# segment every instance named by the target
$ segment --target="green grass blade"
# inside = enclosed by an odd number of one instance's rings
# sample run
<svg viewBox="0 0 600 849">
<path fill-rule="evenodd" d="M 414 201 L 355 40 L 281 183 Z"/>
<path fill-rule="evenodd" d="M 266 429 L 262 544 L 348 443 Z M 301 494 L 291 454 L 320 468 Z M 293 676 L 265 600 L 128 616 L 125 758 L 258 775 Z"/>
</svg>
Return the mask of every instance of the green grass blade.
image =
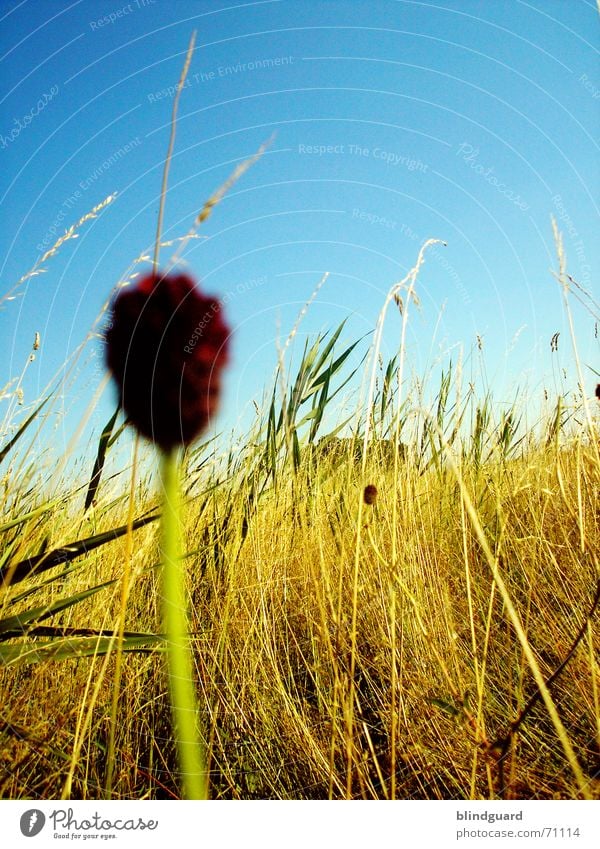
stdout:
<svg viewBox="0 0 600 849">
<path fill-rule="evenodd" d="M 385 373 L 381 393 L 380 416 L 380 422 L 383 423 L 388 404 L 393 395 L 392 388 L 392 379 L 397 366 L 398 357 L 395 354 L 388 362 Z"/>
<path fill-rule="evenodd" d="M 0 645 L 0 664 L 7 667 L 11 666 L 24 665 L 46 661 L 61 661 L 77 658 L 104 655 L 112 648 L 114 641 L 112 636 L 67 638 L 45 641 L 28 642 Z M 148 652 L 163 648 L 164 639 L 161 635 L 149 634 L 124 638 L 122 651 L 135 651 Z"/>
<path fill-rule="evenodd" d="M 33 572 L 41 572 L 70 561 L 122 536 L 127 533 L 129 526 L 125 525 L 72 543 L 64 547 L 27 559 L 16 564 L 3 567 L 0 571 L 0 581 L 4 582 L 8 579 L 12 584 L 24 579 Z M 134 521 L 132 528 L 136 530 L 159 518 L 157 514 Z"/>
<path fill-rule="evenodd" d="M 30 512 L 4 523 L 0 525 L 0 534 L 27 521 L 37 518 L 47 512 L 51 511 L 61 503 L 62 499 L 59 499 L 43 505 Z"/>
<path fill-rule="evenodd" d="M 325 382 L 330 380 L 341 368 L 346 360 L 357 346 L 359 342 L 355 342 L 346 349 L 328 368 L 323 370 L 312 382 L 309 390 L 302 399 L 303 404 L 314 392 L 318 391 Z"/>
<path fill-rule="evenodd" d="M 293 462 L 295 473 L 300 467 L 301 457 L 300 447 L 296 428 L 294 429 L 292 437 L 292 450 Z"/>
<path fill-rule="evenodd" d="M 16 433 L 12 438 L 0 451 L 0 463 L 2 462 L 8 453 L 13 447 L 29 426 L 34 420 L 42 409 L 50 399 L 51 395 L 48 395 L 38 406 L 20 427 Z"/>
<path fill-rule="evenodd" d="M 318 360 L 314 365 L 313 374 L 315 374 L 321 371 L 325 362 L 327 361 L 346 323 L 347 319 L 344 319 L 334 332 L 327 343 Z"/>
<path fill-rule="evenodd" d="M 109 446 L 113 430 L 120 408 L 118 406 L 105 426 L 103 430 L 99 441 L 97 454 L 87 492 L 84 507 L 84 511 L 88 510 L 95 498 L 100 482 L 105 461 L 107 450 Z"/>
<path fill-rule="evenodd" d="M 49 605 L 35 607 L 13 616 L 6 617 L 0 620 L 0 641 L 23 634 L 31 623 L 38 623 L 50 618 L 56 614 L 83 601 L 116 582 L 112 580 L 57 601 Z"/>
<path fill-rule="evenodd" d="M 329 398 L 329 391 L 330 381 L 328 376 L 323 385 L 321 391 L 318 396 L 315 396 L 315 415 L 310 428 L 308 440 L 312 444 L 316 438 L 317 433 L 322 421 L 323 417 Z"/>
</svg>

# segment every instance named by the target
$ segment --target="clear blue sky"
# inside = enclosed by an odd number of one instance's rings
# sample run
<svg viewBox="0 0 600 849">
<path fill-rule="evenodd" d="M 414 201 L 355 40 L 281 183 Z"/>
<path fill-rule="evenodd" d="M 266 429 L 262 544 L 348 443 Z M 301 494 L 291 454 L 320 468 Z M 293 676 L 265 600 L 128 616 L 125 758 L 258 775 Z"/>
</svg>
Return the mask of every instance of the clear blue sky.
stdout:
<svg viewBox="0 0 600 849">
<path fill-rule="evenodd" d="M 68 226 L 113 192 L 118 198 L 71 242 L 0 313 L 1 386 L 21 371 L 37 330 L 43 342 L 24 382 L 25 404 L 32 402 L 85 336 L 111 289 L 138 256 L 152 249 L 174 87 L 193 28 L 198 30 L 196 49 L 182 99 L 165 218 L 164 239 L 184 235 L 203 202 L 237 164 L 275 132 L 272 146 L 217 208 L 184 257 L 205 290 L 225 298 L 235 341 L 221 426 L 233 425 L 273 375 L 278 334 L 285 339 L 299 310 L 325 271 L 331 274 L 302 325 L 300 336 L 333 327 L 348 315 L 346 342 L 372 331 L 388 287 L 408 272 L 424 239 L 436 236 L 449 244 L 431 253 L 419 280 L 421 312 L 412 312 L 407 363 L 418 372 L 447 351 L 471 353 L 477 334 L 482 337 L 488 379 L 505 401 L 517 385 L 529 384 L 537 401 L 564 367 L 571 388 L 576 379 L 559 289 L 548 270 L 556 264 L 549 216 L 559 216 L 571 274 L 592 293 L 598 268 L 600 95 L 598 13 L 593 0 L 374 0 L 270 0 L 237 4 L 188 0 L 81 0 L 69 2 L 1 0 L 0 5 L 0 199 L 0 293 L 9 289 Z M 66 441 L 102 378 L 98 344 L 89 348 L 65 389 L 66 417 L 55 438 Z M 600 367 L 593 317 L 573 302 L 583 364 Z M 397 315 L 390 315 L 385 341 L 385 355 L 393 353 L 399 328 Z M 91 421 L 99 427 L 112 403 L 109 391 Z M 550 337 L 560 331 L 559 354 L 550 354 Z M 597 380 L 585 369 L 590 394 Z"/>
</svg>

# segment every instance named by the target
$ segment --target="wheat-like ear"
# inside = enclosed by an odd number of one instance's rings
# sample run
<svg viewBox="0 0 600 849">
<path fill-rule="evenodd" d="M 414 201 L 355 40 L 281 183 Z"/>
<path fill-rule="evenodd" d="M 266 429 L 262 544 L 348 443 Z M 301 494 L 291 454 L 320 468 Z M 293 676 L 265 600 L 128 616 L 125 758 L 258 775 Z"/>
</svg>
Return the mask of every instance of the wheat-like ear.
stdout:
<svg viewBox="0 0 600 849">
<path fill-rule="evenodd" d="M 600 451 L 595 428 L 585 387 L 585 383 L 581 366 L 572 314 L 569 302 L 570 287 L 569 283 L 572 279 L 566 272 L 567 261 L 563 243 L 562 234 L 559 230 L 555 219 L 552 215 L 551 220 L 558 260 L 558 272 L 551 272 L 560 285 L 563 297 L 565 313 L 567 318 L 573 351 L 575 364 L 586 422 L 590 438 L 590 442 L 595 452 L 596 461 L 600 466 Z"/>
<path fill-rule="evenodd" d="M 261 158 L 264 153 L 273 142 L 274 134 L 269 139 L 262 143 L 256 153 L 239 164 L 223 184 L 209 197 L 196 217 L 191 228 L 185 236 L 181 238 L 179 246 L 177 250 L 170 260 L 169 267 L 174 266 L 179 260 L 188 242 L 192 239 L 197 237 L 196 233 L 201 224 L 208 219 L 214 208 L 222 199 L 229 190 L 252 165 Z"/>
<path fill-rule="evenodd" d="M 7 301 L 13 300 L 17 297 L 16 292 L 22 284 L 32 277 L 45 273 L 45 269 L 42 266 L 48 259 L 55 255 L 63 244 L 72 239 L 78 238 L 77 230 L 88 221 L 97 217 L 98 213 L 114 201 L 117 195 L 116 191 L 110 195 L 84 215 L 75 223 L 70 226 L 65 232 L 36 262 L 33 267 L 16 282 L 4 295 L 0 297 L 0 306 Z"/>
</svg>

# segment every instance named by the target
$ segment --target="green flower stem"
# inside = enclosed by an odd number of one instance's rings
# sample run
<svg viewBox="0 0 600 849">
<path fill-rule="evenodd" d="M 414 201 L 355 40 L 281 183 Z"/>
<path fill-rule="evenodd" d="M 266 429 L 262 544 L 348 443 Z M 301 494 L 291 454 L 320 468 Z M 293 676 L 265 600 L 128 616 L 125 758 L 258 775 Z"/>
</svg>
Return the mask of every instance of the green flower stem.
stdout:
<svg viewBox="0 0 600 849">
<path fill-rule="evenodd" d="M 207 784 L 204 751 L 198 732 L 198 706 L 193 674 L 193 664 L 189 636 L 184 568 L 181 556 L 180 528 L 181 518 L 181 506 L 178 449 L 163 452 L 161 468 L 163 492 L 162 537 L 163 587 L 163 619 L 167 642 L 167 659 L 170 696 L 179 765 L 182 776 L 183 797 L 189 800 L 207 799 Z"/>
</svg>

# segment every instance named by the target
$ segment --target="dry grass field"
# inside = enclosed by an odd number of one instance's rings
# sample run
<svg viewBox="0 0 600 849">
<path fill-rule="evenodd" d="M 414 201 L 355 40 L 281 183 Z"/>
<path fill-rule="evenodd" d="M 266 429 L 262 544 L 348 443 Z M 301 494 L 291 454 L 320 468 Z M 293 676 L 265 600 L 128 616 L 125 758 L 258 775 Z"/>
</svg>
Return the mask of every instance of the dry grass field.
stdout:
<svg viewBox="0 0 600 849">
<path fill-rule="evenodd" d="M 189 445 L 181 456 L 182 510 L 173 519 L 179 521 L 200 736 L 204 743 L 209 796 L 214 799 L 600 799 L 600 469 L 597 373 L 582 372 L 568 300 L 576 284 L 566 271 L 560 236 L 554 228 L 576 381 L 567 391 L 519 397 L 509 404 L 495 397 L 472 361 L 448 360 L 417 379 L 408 376 L 407 329 L 427 242 L 410 273 L 388 293 L 371 343 L 346 341 L 344 324 L 298 347 L 298 326 L 312 302 L 308 301 L 280 352 L 277 372 L 247 433 L 233 447 L 223 437 Z M 0 792 L 1 798 L 179 799 L 182 781 L 172 719 L 166 659 L 172 657 L 161 611 L 168 562 L 160 536 L 161 502 L 153 444 L 133 436 L 117 412 L 94 441 L 92 456 L 56 455 L 44 437 L 56 417 L 63 386 L 28 406 L 19 406 L 22 378 L 9 375 L 0 395 L 3 416 L 0 428 Z M 0 300 L 5 303 L 107 204 L 112 196 L 68 230 Z M 387 311 L 399 310 L 402 324 L 397 353 L 386 364 L 379 350 Z M 174 103 L 171 140 L 165 166 L 154 263 L 157 271 L 162 216 L 179 99 L 194 44 L 193 36 Z M 198 227 L 255 157 L 242 165 L 197 215 Z M 88 336 L 88 346 L 107 323 L 104 312 Z M 106 383 L 102 381 L 87 410 L 92 412 Z M 65 370 L 67 386 L 77 359 Z M 85 415 L 78 434 L 88 434 Z"/>
<path fill-rule="evenodd" d="M 550 402 L 534 418 L 531 398 L 500 411 L 490 394 L 482 402 L 462 386 L 460 370 L 448 364 L 426 410 L 417 391 L 397 383 L 399 360 L 374 368 L 368 443 L 363 440 L 367 418 L 361 412 L 345 427 L 361 437 L 335 443 L 335 450 L 314 449 L 350 358 L 337 333 L 308 345 L 295 375 L 275 378 L 270 398 L 241 446 L 230 452 L 211 443 L 190 448 L 183 457 L 185 502 L 182 526 L 196 680 L 212 798 L 415 799 L 579 798 L 600 796 L 600 702 L 598 621 L 600 480 L 597 400 L 573 395 Z M 56 466 L 33 455 L 27 441 L 47 408 L 37 409 L 27 429 L 25 415 L 5 425 L 2 455 L 0 671 L 0 792 L 3 798 L 171 798 L 180 795 L 161 636 L 158 521 L 127 529 L 129 520 L 159 515 L 154 479 L 145 460 L 154 449 L 143 441 L 135 468 L 128 460 L 108 473 L 109 460 L 124 438 L 117 421 L 99 443 L 101 477 L 89 491 L 90 468 L 56 477 Z M 406 447 L 396 461 L 379 439 L 399 439 Z"/>
</svg>

